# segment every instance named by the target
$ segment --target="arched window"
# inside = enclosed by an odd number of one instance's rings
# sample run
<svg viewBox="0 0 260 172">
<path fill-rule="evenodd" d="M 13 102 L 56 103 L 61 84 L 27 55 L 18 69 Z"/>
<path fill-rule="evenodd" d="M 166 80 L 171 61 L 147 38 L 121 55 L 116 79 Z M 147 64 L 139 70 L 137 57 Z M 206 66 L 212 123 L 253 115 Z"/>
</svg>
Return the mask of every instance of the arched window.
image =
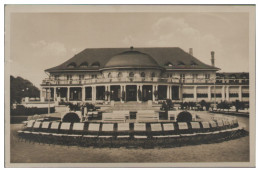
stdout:
<svg viewBox="0 0 260 172">
<path fill-rule="evenodd" d="M 112 74 L 110 73 L 108 73 L 108 78 L 112 78 Z"/>
<path fill-rule="evenodd" d="M 94 62 L 94 64 L 93 62 L 91 66 L 94 67 L 100 67 L 100 63 L 98 62 Z"/>
<path fill-rule="evenodd" d="M 134 77 L 134 73 L 132 72 L 130 72 L 129 75 L 129 77 Z"/>
<path fill-rule="evenodd" d="M 181 65 L 185 65 L 184 62 L 180 61 L 178 61 L 178 65 L 181 66 Z"/>
<path fill-rule="evenodd" d="M 75 68 L 76 67 L 76 63 L 74 62 L 72 62 L 66 66 L 69 68 Z"/>
<path fill-rule="evenodd" d="M 118 74 L 118 78 L 121 78 L 122 77 L 122 73 L 120 71 Z"/>
<path fill-rule="evenodd" d="M 145 73 L 143 71 L 141 74 L 141 77 L 145 77 Z"/>
<path fill-rule="evenodd" d="M 174 65 L 170 62 L 167 62 L 166 64 L 165 62 L 165 66 L 172 67 Z"/>
<path fill-rule="evenodd" d="M 88 67 L 88 62 L 84 62 L 80 64 L 80 68 L 84 68 Z"/>
<path fill-rule="evenodd" d="M 155 77 L 155 73 L 153 71 L 151 75 L 152 78 Z"/>
<path fill-rule="evenodd" d="M 191 66 L 195 66 L 198 65 L 196 62 L 192 61 L 191 62 Z"/>
</svg>

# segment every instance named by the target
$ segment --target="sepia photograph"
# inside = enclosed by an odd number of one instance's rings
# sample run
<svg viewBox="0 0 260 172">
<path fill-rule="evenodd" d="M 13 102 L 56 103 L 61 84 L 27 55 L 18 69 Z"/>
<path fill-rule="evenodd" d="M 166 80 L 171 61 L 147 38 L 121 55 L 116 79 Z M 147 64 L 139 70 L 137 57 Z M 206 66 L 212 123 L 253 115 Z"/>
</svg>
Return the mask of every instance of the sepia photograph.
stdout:
<svg viewBox="0 0 260 172">
<path fill-rule="evenodd" d="M 5 5 L 5 163 L 5 167 L 255 167 L 255 162 L 255 18 L 255 5 Z"/>
</svg>

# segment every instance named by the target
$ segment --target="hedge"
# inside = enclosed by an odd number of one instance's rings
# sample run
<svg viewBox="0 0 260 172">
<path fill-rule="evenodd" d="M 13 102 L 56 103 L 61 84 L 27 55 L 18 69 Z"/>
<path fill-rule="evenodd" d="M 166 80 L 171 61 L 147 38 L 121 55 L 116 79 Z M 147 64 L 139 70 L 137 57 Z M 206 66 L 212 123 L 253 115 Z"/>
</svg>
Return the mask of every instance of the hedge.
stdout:
<svg viewBox="0 0 260 172">
<path fill-rule="evenodd" d="M 46 114 L 48 113 L 48 109 L 47 107 L 45 108 L 40 108 L 34 107 L 28 108 L 21 105 L 19 106 L 17 106 L 16 109 L 11 109 L 11 116 L 29 116 L 37 114 Z M 50 113 L 54 113 L 55 111 L 55 107 L 50 107 Z"/>
</svg>

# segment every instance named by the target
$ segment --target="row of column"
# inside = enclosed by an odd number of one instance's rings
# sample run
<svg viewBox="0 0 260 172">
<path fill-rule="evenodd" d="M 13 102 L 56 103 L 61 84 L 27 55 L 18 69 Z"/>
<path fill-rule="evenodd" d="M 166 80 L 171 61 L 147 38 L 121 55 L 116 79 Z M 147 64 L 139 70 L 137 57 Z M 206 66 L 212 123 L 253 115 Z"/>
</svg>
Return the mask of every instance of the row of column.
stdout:
<svg viewBox="0 0 260 172">
<path fill-rule="evenodd" d="M 229 90 L 229 86 L 222 86 L 221 94 L 221 98 L 223 102 L 225 100 L 229 101 L 229 95 L 230 91 Z M 213 90 L 211 90 L 212 88 L 213 87 L 214 90 L 215 88 L 215 86 L 211 86 L 208 86 L 208 99 L 211 100 L 211 96 L 212 92 L 214 95 L 215 90 L 211 91 Z M 238 93 L 238 97 L 239 101 L 242 101 L 242 86 L 239 86 Z M 197 87 L 199 86 L 194 86 L 194 93 L 193 91 L 194 97 L 194 101 L 198 100 L 197 99 Z"/>
<path fill-rule="evenodd" d="M 172 90 L 170 85 L 167 85 L 167 99 L 172 99 Z M 91 86 L 92 90 L 92 102 L 95 102 L 96 100 L 96 86 Z M 85 101 L 86 93 L 85 86 L 83 86 L 82 88 L 81 86 L 82 96 L 82 101 Z M 143 84 L 137 84 L 137 101 L 140 102 L 138 94 L 138 90 L 142 91 Z M 57 87 L 50 87 L 54 90 L 53 93 L 53 99 L 56 100 L 57 100 Z M 123 90 L 126 94 L 126 85 L 120 85 L 120 91 L 122 95 Z M 67 100 L 70 100 L 70 86 L 69 86 L 65 88 L 67 88 Z M 152 90 L 153 91 L 156 90 L 158 91 L 158 86 L 157 84 L 153 84 L 152 86 Z M 105 85 L 105 91 L 109 91 L 111 90 L 110 85 Z M 152 91 L 152 93 L 152 101 L 155 101 L 156 99 L 155 95 L 154 95 Z M 110 101 L 110 96 L 105 95 L 105 99 L 109 101 Z M 39 96 L 43 97 L 47 97 L 47 95 L 45 96 L 43 96 L 43 90 L 41 90 L 40 93 L 41 95 Z M 48 86 L 47 88 L 45 88 L 43 89 L 49 90 Z M 63 87 L 58 87 L 61 88 Z M 123 101 L 122 99 L 121 101 Z M 180 90 L 179 91 L 180 93 Z"/>
</svg>

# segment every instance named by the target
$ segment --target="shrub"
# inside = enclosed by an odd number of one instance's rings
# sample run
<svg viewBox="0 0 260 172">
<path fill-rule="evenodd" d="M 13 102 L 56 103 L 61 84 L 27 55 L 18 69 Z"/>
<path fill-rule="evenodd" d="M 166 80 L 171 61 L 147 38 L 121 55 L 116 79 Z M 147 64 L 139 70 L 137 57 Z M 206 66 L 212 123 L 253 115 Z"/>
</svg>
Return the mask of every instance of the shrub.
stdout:
<svg viewBox="0 0 260 172">
<path fill-rule="evenodd" d="M 73 113 L 67 113 L 63 118 L 63 120 L 61 121 L 66 122 L 80 122 L 80 119 L 77 114 Z"/>
<path fill-rule="evenodd" d="M 174 105 L 172 102 L 173 101 L 169 99 L 165 99 L 167 100 L 163 102 L 162 105 L 161 109 L 167 111 L 173 109 Z"/>
<path fill-rule="evenodd" d="M 192 116 L 189 112 L 185 111 L 181 112 L 180 112 L 177 117 L 177 122 L 191 122 L 192 120 Z"/>
<path fill-rule="evenodd" d="M 29 116 L 37 114 L 46 114 L 48 113 L 48 109 L 47 107 L 45 108 L 30 107 L 28 108 L 22 105 L 19 105 L 15 108 L 17 109 L 11 109 L 11 116 Z M 50 113 L 54 113 L 55 111 L 55 107 L 50 107 Z"/>
</svg>

